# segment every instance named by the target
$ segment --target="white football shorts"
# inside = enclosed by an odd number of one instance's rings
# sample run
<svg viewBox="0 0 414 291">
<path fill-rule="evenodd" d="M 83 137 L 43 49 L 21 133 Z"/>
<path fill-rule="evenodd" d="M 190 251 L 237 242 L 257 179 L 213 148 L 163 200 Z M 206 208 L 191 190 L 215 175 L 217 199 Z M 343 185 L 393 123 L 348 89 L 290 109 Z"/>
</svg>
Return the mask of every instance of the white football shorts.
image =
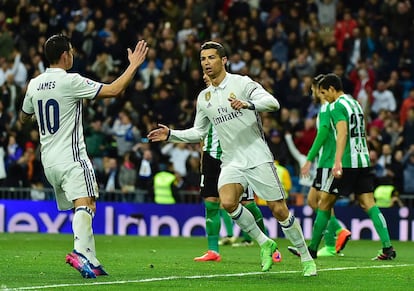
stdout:
<svg viewBox="0 0 414 291">
<path fill-rule="evenodd" d="M 48 180 L 54 189 L 58 208 L 60 210 L 65 210 L 72 209 L 74 206 L 73 201 L 79 198 L 88 197 L 92 197 L 99 198 L 99 191 L 93 167 L 89 160 L 80 160 L 80 161 L 69 163 L 58 164 L 51 167 L 45 168 L 45 174 Z"/>
<path fill-rule="evenodd" d="M 265 163 L 249 169 L 241 169 L 225 166 L 222 167 L 218 183 L 218 189 L 220 189 L 223 185 L 237 183 L 241 184 L 246 192 L 247 186 L 251 187 L 255 194 L 262 199 L 268 201 L 275 201 L 285 199 L 285 192 L 276 171 L 276 169 L 273 163 Z"/>
</svg>

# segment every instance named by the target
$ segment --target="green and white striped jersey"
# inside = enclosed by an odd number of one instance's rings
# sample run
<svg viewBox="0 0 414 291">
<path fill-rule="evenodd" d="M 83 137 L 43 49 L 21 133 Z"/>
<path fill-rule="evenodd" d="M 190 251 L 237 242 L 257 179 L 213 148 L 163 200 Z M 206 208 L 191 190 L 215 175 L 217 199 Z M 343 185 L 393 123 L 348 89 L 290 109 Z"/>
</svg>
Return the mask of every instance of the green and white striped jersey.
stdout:
<svg viewBox="0 0 414 291">
<path fill-rule="evenodd" d="M 220 142 L 218 138 L 217 133 L 213 126 L 211 125 L 207 135 L 206 136 L 204 140 L 203 148 L 203 152 L 207 153 L 212 157 L 216 159 L 220 159 L 222 154 L 222 148 L 221 150 Z"/>
<path fill-rule="evenodd" d="M 370 166 L 369 152 L 366 139 L 365 120 L 363 111 L 359 103 L 351 96 L 345 94 L 340 96 L 337 100 L 330 105 L 331 116 L 334 126 L 340 121 L 347 121 L 348 134 L 344 154 L 342 158 L 342 168 L 364 168 Z"/>
</svg>

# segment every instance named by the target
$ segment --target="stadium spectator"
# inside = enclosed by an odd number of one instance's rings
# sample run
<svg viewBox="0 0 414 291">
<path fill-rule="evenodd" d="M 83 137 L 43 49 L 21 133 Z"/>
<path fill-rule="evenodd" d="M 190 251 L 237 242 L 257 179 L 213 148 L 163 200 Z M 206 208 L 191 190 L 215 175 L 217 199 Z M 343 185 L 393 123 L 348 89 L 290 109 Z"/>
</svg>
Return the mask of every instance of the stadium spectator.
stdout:
<svg viewBox="0 0 414 291">
<path fill-rule="evenodd" d="M 118 158 L 122 158 L 125 153 L 131 150 L 133 146 L 141 140 L 141 133 L 137 127 L 133 123 L 130 112 L 129 113 L 126 109 L 122 109 L 119 113 L 112 126 L 110 129 L 104 129 L 107 133 L 112 135 L 116 143 Z"/>
<path fill-rule="evenodd" d="M 404 185 L 403 187 L 404 193 L 409 194 L 414 194 L 414 178 L 413 180 L 414 174 L 414 145 L 411 145 L 408 150 L 404 156 L 402 160 L 403 168 L 403 180 Z"/>
<path fill-rule="evenodd" d="M 113 201 L 119 201 L 118 196 L 115 191 L 120 190 L 119 180 L 118 178 L 119 172 L 118 161 L 116 156 L 106 155 L 103 158 L 103 167 L 102 171 L 97 171 L 97 181 L 100 188 L 105 190 L 106 194 L 106 197 L 102 197 L 106 200 Z"/>
<path fill-rule="evenodd" d="M 150 60 L 147 65 L 146 68 L 142 69 L 140 73 L 142 79 L 144 83 L 144 89 L 148 89 L 152 90 L 154 87 L 154 82 L 155 78 L 159 76 L 160 72 L 160 69 L 157 68 L 154 60 Z"/>
<path fill-rule="evenodd" d="M 390 144 L 388 144 L 384 143 L 382 146 L 381 152 L 378 159 L 377 160 L 377 164 L 378 164 L 384 168 L 388 170 L 392 162 L 393 157 L 392 156 L 392 148 Z"/>
<path fill-rule="evenodd" d="M 195 152 L 189 156 L 186 162 L 187 173 L 184 179 L 182 189 L 189 191 L 199 191 L 200 185 L 200 175 L 201 177 L 200 168 L 200 156 L 198 152 Z"/>
<path fill-rule="evenodd" d="M 383 165 L 378 163 L 378 153 L 374 150 L 370 150 L 369 152 L 369 156 L 371 167 L 372 167 L 375 174 L 375 176 L 377 179 L 385 177 L 387 173 L 386 170 L 386 169 Z"/>
<path fill-rule="evenodd" d="M 114 62 L 112 56 L 106 52 L 100 52 L 102 53 L 98 53 L 95 62 L 93 63 L 91 67 L 91 71 L 94 73 L 95 77 L 96 78 L 100 80 L 104 80 L 108 78 L 109 74 L 114 70 Z"/>
<path fill-rule="evenodd" d="M 397 39 L 401 39 L 408 36 L 410 32 L 410 28 L 412 25 L 413 13 L 412 2 L 410 1 L 404 0 L 402 1 L 384 1 L 382 13 L 384 16 L 384 22 L 388 24 L 390 28 L 390 33 Z"/>
<path fill-rule="evenodd" d="M 101 116 L 94 116 L 89 125 L 85 129 L 85 142 L 88 154 L 96 171 L 103 171 L 103 157 L 109 145 L 110 138 L 103 131 L 102 127 L 103 121 Z"/>
<path fill-rule="evenodd" d="M 6 179 L 7 177 L 7 171 L 5 161 L 6 151 L 5 153 L 4 145 L 2 144 L 0 144 L 0 187 L 3 187 Z"/>
<path fill-rule="evenodd" d="M 22 61 L 22 55 L 20 51 L 16 48 L 14 48 L 11 55 L 9 60 L 7 69 L 5 72 L 5 76 L 12 75 L 14 79 L 14 83 L 18 85 L 20 88 L 24 88 L 26 86 L 27 78 L 27 69 L 23 62 Z"/>
<path fill-rule="evenodd" d="M 9 168 L 17 163 L 19 159 L 23 156 L 24 152 L 24 149 L 17 143 L 16 138 L 16 134 L 10 134 L 8 137 L 7 147 L 6 162 L 6 168 Z"/>
<path fill-rule="evenodd" d="M 159 172 L 154 175 L 154 185 L 153 183 L 154 191 L 154 202 L 158 204 L 175 204 L 180 202 L 178 194 L 178 190 L 182 185 L 182 180 L 181 176 L 176 173 L 174 167 L 173 162 L 167 161 L 165 165 L 165 169 L 161 168 Z"/>
<path fill-rule="evenodd" d="M 276 129 L 272 129 L 268 136 L 267 137 L 267 142 L 270 149 L 275 159 L 277 159 L 283 165 L 291 165 L 292 163 L 292 158 L 289 152 L 289 150 L 283 137 L 281 134 L 281 132 Z"/>
<path fill-rule="evenodd" d="M 413 76 L 414 70 L 409 67 L 412 65 L 410 64 L 414 64 L 414 49 L 413 50 L 412 54 L 413 56 L 413 60 L 411 60 L 407 62 L 411 65 L 406 65 L 404 66 L 399 70 L 400 74 L 399 82 L 402 89 L 403 90 L 402 95 L 400 99 L 400 105 L 403 100 L 406 100 L 409 96 L 411 91 L 414 87 L 414 80 Z"/>
<path fill-rule="evenodd" d="M 124 154 L 123 159 L 121 164 L 119 168 L 119 172 L 118 176 L 119 184 L 122 194 L 122 201 L 130 202 L 134 202 L 136 193 L 137 175 L 136 165 L 137 161 L 136 160 L 136 156 L 134 151 L 129 151 Z"/>
<path fill-rule="evenodd" d="M 304 127 L 302 130 L 298 131 L 294 134 L 294 141 L 299 151 L 303 154 L 307 154 L 309 151 L 316 136 L 317 131 L 316 128 L 316 118 L 307 118 L 304 123 Z"/>
<path fill-rule="evenodd" d="M 1 98 L 3 101 L 3 105 L 7 115 L 8 115 L 8 126 L 13 127 L 18 119 L 18 110 L 21 106 L 22 100 L 22 88 L 15 83 L 14 76 L 11 74 L 6 75 L 6 80 L 3 86 L 2 94 Z"/>
<path fill-rule="evenodd" d="M 137 164 L 137 187 L 139 190 L 137 200 L 141 202 L 148 201 L 153 201 L 153 193 L 152 189 L 153 185 L 153 177 L 158 170 L 157 160 L 149 146 L 148 141 L 145 142 L 138 145 L 140 145 L 138 150 L 134 148 L 138 159 Z"/>
<path fill-rule="evenodd" d="M 404 181 L 403 166 L 404 168 L 402 161 L 404 156 L 402 150 L 398 149 L 393 152 L 393 156 L 392 161 L 388 169 L 388 175 L 392 177 L 393 181 L 393 184 L 398 192 L 400 193 L 404 193 Z"/>
<path fill-rule="evenodd" d="M 351 10 L 346 8 L 343 14 L 342 19 L 336 20 L 335 27 L 334 35 L 336 40 L 336 47 L 339 54 L 343 54 L 344 50 L 344 41 L 352 37 L 352 35 L 353 29 L 357 27 L 357 23 L 355 19 L 352 18 Z"/>
<path fill-rule="evenodd" d="M 393 184 L 392 179 L 388 178 L 390 177 L 386 177 L 384 178 L 379 180 L 376 186 L 374 191 L 374 195 L 375 201 L 377 206 L 381 208 L 388 208 L 396 206 L 400 207 L 404 207 L 404 204 L 399 197 L 399 193 L 396 188 Z"/>
<path fill-rule="evenodd" d="M 372 97 L 373 87 L 370 87 L 373 85 L 373 81 L 368 74 L 367 70 L 364 68 L 360 68 L 362 69 L 359 69 L 357 74 L 357 78 L 351 79 L 353 81 L 354 85 L 354 95 L 355 97 L 361 105 L 364 112 L 367 116 L 369 116 L 371 109 L 370 111 L 370 106 L 372 101 Z M 352 71 L 350 75 L 352 76 Z"/>
<path fill-rule="evenodd" d="M 373 92 L 372 94 L 373 100 L 371 108 L 372 117 L 374 118 L 379 114 L 380 110 L 384 110 L 388 111 L 392 113 L 397 109 L 397 105 L 396 100 L 394 95 L 391 91 L 386 88 L 386 84 L 384 80 L 379 80 L 377 83 L 376 88 Z"/>
<path fill-rule="evenodd" d="M 319 22 L 321 26 L 326 27 L 333 28 L 334 25 L 337 17 L 337 6 L 339 1 L 337 0 L 311 0 L 313 1 L 308 1 L 315 4 L 317 8 L 317 14 Z"/>
<path fill-rule="evenodd" d="M 407 151 L 414 143 L 414 134 L 413 136 L 414 128 L 414 107 L 409 109 L 407 115 L 407 119 L 403 127 L 401 134 L 403 140 L 402 143 L 404 150 Z"/>
<path fill-rule="evenodd" d="M 179 143 L 175 144 L 171 143 L 166 143 L 161 149 L 161 153 L 169 158 L 169 160 L 173 163 L 174 167 L 174 169 L 183 179 L 187 174 L 187 169 L 186 164 L 187 160 L 193 153 L 193 151 L 187 144 L 183 143 Z"/>
<path fill-rule="evenodd" d="M 401 76 L 403 75 L 402 70 L 392 70 L 394 71 L 390 72 L 389 77 L 386 81 L 386 88 L 390 91 L 391 91 L 395 98 L 396 104 L 396 108 L 398 111 L 401 107 L 402 102 L 405 88 L 403 87 L 404 81 L 400 78 L 400 74 Z"/>
<path fill-rule="evenodd" d="M 409 111 L 410 109 L 414 108 L 414 86 L 409 92 L 409 94 L 405 100 L 403 102 L 401 106 L 399 118 L 400 124 L 402 126 L 404 126 L 407 120 Z"/>
<path fill-rule="evenodd" d="M 379 55 L 381 59 L 381 62 L 379 67 L 377 70 L 377 74 L 379 79 L 384 78 L 392 71 L 398 69 L 399 63 L 399 49 L 397 45 L 395 40 L 391 39 L 386 42 L 385 47 L 383 50 L 379 51 Z"/>
</svg>

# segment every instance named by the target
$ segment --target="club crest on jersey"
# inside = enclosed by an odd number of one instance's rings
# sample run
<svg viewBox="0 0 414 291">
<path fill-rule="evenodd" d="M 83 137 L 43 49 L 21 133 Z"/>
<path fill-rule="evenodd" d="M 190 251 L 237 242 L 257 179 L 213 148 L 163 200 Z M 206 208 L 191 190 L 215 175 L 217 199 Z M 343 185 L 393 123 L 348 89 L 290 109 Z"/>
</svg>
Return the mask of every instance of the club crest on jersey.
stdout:
<svg viewBox="0 0 414 291">
<path fill-rule="evenodd" d="M 211 99 L 211 92 L 206 92 L 205 95 L 205 100 L 208 101 Z"/>
<path fill-rule="evenodd" d="M 91 81 L 93 80 L 87 79 L 86 80 L 86 84 L 92 87 L 96 86 L 95 85 L 95 82 Z"/>
<path fill-rule="evenodd" d="M 229 94 L 229 98 L 232 99 L 236 99 L 236 96 L 233 92 Z"/>
</svg>

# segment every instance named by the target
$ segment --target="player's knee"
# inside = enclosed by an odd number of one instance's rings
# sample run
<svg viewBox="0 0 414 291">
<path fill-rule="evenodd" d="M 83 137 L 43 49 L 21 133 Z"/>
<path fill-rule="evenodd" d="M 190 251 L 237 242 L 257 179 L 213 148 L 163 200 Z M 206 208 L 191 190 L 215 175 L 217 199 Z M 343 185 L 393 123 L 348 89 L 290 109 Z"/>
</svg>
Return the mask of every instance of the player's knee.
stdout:
<svg viewBox="0 0 414 291">
<path fill-rule="evenodd" d="M 221 204 L 223 208 L 224 209 L 228 212 L 231 213 L 235 211 L 237 209 L 238 203 L 228 202 L 223 202 L 223 200 Z"/>
<path fill-rule="evenodd" d="M 316 210 L 318 207 L 318 202 L 317 200 L 309 199 L 308 200 L 308 205 L 314 210 Z"/>
</svg>

